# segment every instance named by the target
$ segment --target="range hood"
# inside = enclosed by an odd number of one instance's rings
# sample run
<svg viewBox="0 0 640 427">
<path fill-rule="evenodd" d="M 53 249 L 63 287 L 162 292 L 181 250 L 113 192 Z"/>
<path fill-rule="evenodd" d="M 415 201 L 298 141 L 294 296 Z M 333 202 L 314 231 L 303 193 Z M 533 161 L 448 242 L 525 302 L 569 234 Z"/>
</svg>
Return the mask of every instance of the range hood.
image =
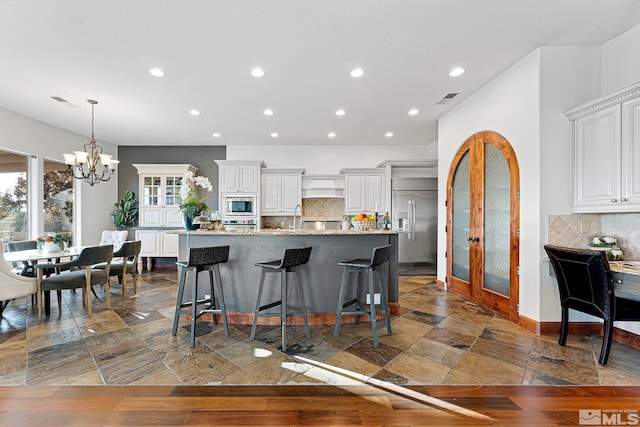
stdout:
<svg viewBox="0 0 640 427">
<path fill-rule="evenodd" d="M 304 174 L 302 178 L 302 198 L 307 199 L 316 198 L 314 199 L 323 198 L 342 199 L 344 196 L 344 175 L 308 175 Z"/>
</svg>

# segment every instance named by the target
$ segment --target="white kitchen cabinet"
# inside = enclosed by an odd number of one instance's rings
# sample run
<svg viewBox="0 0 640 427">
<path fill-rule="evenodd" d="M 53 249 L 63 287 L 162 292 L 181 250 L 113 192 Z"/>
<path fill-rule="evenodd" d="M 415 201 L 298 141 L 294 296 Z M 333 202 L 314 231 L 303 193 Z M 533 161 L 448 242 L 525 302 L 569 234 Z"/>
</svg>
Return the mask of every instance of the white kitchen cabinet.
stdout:
<svg viewBox="0 0 640 427">
<path fill-rule="evenodd" d="M 379 213 L 383 212 L 387 189 L 386 170 L 377 168 L 366 168 L 362 169 L 343 169 L 339 172 L 345 175 L 345 192 L 344 215 L 354 215 L 360 213 L 374 214 L 377 205 Z"/>
<path fill-rule="evenodd" d="M 258 193 L 260 184 L 260 174 L 261 168 L 265 165 L 260 161 L 243 161 L 215 160 L 219 168 L 219 193 Z"/>
<path fill-rule="evenodd" d="M 138 170 L 139 180 L 139 225 L 143 227 L 182 227 L 182 216 L 178 209 L 181 202 L 180 193 L 180 187 L 183 176 L 187 171 L 196 172 L 197 168 L 190 164 L 134 164 L 133 166 Z"/>
<path fill-rule="evenodd" d="M 149 272 L 152 268 L 151 258 L 156 257 L 178 257 L 178 234 L 170 234 L 162 230 L 136 230 L 135 235 L 136 240 L 141 240 L 141 250 L 138 259 L 138 271 L 143 272 L 145 258 Z"/>
<path fill-rule="evenodd" d="M 302 203 L 302 175 L 305 169 L 262 169 L 261 174 L 261 189 L 260 193 L 261 207 L 261 215 L 278 215 L 287 216 L 294 215 L 296 206 Z"/>
<path fill-rule="evenodd" d="M 601 212 L 631 212 L 640 211 L 640 83 L 628 88 L 581 105 L 565 113 L 568 118 L 574 121 L 574 202 L 571 211 L 576 213 Z"/>
</svg>

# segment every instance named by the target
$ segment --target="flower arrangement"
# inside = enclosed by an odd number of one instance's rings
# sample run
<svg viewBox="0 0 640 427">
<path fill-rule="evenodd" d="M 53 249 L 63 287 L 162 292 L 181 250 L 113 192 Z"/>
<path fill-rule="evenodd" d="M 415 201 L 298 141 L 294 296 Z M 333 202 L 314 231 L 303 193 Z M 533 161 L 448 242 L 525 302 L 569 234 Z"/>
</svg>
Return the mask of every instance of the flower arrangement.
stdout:
<svg viewBox="0 0 640 427">
<path fill-rule="evenodd" d="M 61 252 L 65 249 L 65 244 L 70 245 L 71 243 L 71 233 L 55 233 L 36 238 L 37 246 L 38 251 L 42 252 L 45 244 L 50 242 L 56 244 Z"/>
<path fill-rule="evenodd" d="M 600 236 L 593 236 L 591 240 L 591 246 L 594 247 L 613 248 L 617 247 L 617 238 L 610 236 L 598 235 Z"/>
<path fill-rule="evenodd" d="M 191 219 L 195 218 L 198 213 L 206 212 L 210 208 L 205 204 L 206 197 L 202 198 L 198 197 L 197 190 L 197 186 L 204 188 L 209 192 L 213 191 L 213 187 L 208 178 L 201 176 L 194 176 L 192 172 L 190 171 L 185 173 L 181 182 L 180 195 L 182 201 L 178 209 L 187 217 Z"/>
</svg>

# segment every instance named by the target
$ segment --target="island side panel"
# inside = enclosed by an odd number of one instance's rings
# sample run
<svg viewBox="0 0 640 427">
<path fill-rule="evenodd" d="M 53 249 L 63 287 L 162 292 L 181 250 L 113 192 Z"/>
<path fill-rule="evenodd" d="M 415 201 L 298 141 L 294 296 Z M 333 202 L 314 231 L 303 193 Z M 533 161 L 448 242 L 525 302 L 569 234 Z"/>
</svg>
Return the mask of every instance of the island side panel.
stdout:
<svg viewBox="0 0 640 427">
<path fill-rule="evenodd" d="M 186 233 L 179 236 L 179 260 L 187 260 L 188 248 L 226 245 L 230 246 L 229 262 L 220 266 L 226 304 L 228 312 L 252 313 L 255 307 L 261 268 L 254 266 L 258 262 L 280 259 L 284 249 L 309 246 L 313 247 L 309 263 L 300 270 L 302 276 L 307 307 L 310 313 L 327 313 L 336 311 L 343 269 L 338 266 L 338 262 L 361 258 L 370 259 L 374 247 L 390 244 L 394 246 L 389 265 L 386 270 L 388 275 L 389 302 L 397 304 L 398 298 L 397 233 L 383 234 L 308 235 L 238 234 L 220 234 Z M 267 274 L 263 303 L 279 300 L 280 287 L 278 274 Z M 291 274 L 289 290 L 290 305 L 295 309 L 299 300 L 295 283 L 295 277 Z M 202 275 L 200 288 L 204 291 L 207 286 L 207 277 Z"/>
</svg>

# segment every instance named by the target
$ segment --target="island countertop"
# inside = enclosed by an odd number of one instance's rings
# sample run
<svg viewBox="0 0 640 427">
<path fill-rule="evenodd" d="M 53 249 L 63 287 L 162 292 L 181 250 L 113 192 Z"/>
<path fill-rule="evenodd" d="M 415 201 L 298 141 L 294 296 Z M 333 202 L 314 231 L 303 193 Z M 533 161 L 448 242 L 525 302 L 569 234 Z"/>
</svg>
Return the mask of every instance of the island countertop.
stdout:
<svg viewBox="0 0 640 427">
<path fill-rule="evenodd" d="M 255 264 L 280 259 L 285 248 L 313 247 L 309 263 L 300 268 L 311 323 L 334 323 L 343 271 L 338 263 L 358 258 L 370 260 L 373 248 L 386 245 L 393 245 L 390 260 L 381 272 L 385 278 L 391 310 L 398 309 L 398 254 L 397 250 L 399 231 L 375 229 L 367 231 L 339 230 L 306 230 L 265 229 L 254 231 L 218 231 L 212 230 L 198 231 L 174 230 L 165 232 L 178 235 L 178 260 L 187 260 L 189 248 L 230 245 L 229 260 L 220 266 L 220 271 L 228 314 L 231 323 L 251 324 L 261 271 Z M 280 275 L 268 275 L 264 293 L 265 300 L 278 301 Z M 294 306 L 297 299 L 296 290 L 292 287 Z M 203 281 L 203 292 L 207 284 Z M 260 321 L 270 320 L 261 317 Z"/>
<path fill-rule="evenodd" d="M 168 230 L 165 232 L 170 234 L 203 235 L 250 235 L 267 236 L 271 235 L 278 236 L 292 235 L 299 236 L 311 235 L 316 236 L 326 236 L 335 235 L 339 236 L 352 235 L 388 235 L 392 234 L 407 233 L 403 230 L 394 230 L 372 229 L 367 231 L 345 230 L 313 229 L 292 230 L 290 229 L 262 229 L 258 230 Z"/>
</svg>

